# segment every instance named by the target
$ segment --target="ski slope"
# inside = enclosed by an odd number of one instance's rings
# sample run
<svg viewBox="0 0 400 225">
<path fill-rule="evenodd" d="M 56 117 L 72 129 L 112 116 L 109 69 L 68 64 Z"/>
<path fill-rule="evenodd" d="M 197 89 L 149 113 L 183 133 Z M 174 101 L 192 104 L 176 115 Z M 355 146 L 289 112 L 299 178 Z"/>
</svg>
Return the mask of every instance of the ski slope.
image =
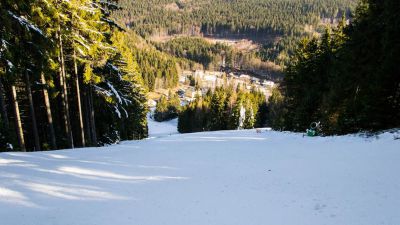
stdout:
<svg viewBox="0 0 400 225">
<path fill-rule="evenodd" d="M 168 132 L 143 141 L 124 142 L 110 147 L 34 153 L 0 153 L 0 225 L 245 225 L 281 224 L 286 225 L 400 225 L 400 140 L 394 140 L 399 134 L 387 133 L 374 137 L 349 136 L 320 138 L 304 138 L 299 134 L 264 131 L 260 133 L 251 130 L 211 132 L 181 135 Z"/>
<path fill-rule="evenodd" d="M 178 134 L 177 128 L 178 124 L 178 120 L 177 118 L 169 121 L 162 122 L 158 122 L 152 119 L 151 117 L 151 113 L 149 113 L 147 117 L 148 124 L 149 130 L 149 136 L 152 138 L 170 135 L 174 134 Z M 154 111 L 154 109 L 151 110 Z"/>
</svg>

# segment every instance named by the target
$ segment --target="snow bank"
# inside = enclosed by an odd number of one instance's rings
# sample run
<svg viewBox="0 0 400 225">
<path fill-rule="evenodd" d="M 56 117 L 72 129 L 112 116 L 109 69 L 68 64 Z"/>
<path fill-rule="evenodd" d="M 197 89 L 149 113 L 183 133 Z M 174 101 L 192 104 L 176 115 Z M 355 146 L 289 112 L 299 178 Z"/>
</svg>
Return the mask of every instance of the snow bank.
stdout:
<svg viewBox="0 0 400 225">
<path fill-rule="evenodd" d="M 356 136 L 317 138 L 304 137 L 300 134 L 283 133 L 268 131 L 260 133 L 252 131 L 229 131 L 165 136 L 142 141 L 126 142 L 111 147 L 35 153 L 0 153 L 0 224 L 9 225 L 154 225 L 263 225 L 268 224 L 303 225 L 337 225 L 341 224 L 354 225 L 400 224 L 400 175 L 400 141 L 395 139 L 395 134 L 386 133 L 376 137 L 367 138 Z"/>
</svg>

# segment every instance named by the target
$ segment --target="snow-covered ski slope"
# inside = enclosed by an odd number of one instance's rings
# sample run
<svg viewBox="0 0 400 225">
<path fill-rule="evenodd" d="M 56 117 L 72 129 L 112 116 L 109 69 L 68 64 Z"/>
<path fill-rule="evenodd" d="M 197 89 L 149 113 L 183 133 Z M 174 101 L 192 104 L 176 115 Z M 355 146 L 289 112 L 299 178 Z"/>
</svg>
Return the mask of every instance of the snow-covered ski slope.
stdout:
<svg viewBox="0 0 400 225">
<path fill-rule="evenodd" d="M 126 142 L 110 147 L 35 153 L 0 153 L 0 225 L 267 225 L 396 225 L 400 224 L 400 140 L 395 140 L 396 134 L 388 133 L 368 138 L 353 136 L 318 138 L 308 138 L 298 134 L 265 131 L 261 133 L 252 130 L 214 132 L 180 135 L 168 135 L 141 141 Z"/>
<path fill-rule="evenodd" d="M 178 133 L 177 128 L 178 123 L 178 119 L 174 119 L 169 121 L 161 122 L 154 121 L 150 116 L 150 112 L 147 117 L 148 124 L 149 130 L 149 136 L 153 138 L 156 137 L 166 136 L 169 135 L 176 134 Z"/>
</svg>

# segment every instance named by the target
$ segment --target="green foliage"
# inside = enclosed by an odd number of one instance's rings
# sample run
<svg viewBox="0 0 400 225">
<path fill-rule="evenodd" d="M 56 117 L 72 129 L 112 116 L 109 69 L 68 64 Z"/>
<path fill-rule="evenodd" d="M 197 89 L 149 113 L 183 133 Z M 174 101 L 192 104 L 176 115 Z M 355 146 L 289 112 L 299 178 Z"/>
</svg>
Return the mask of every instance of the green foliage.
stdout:
<svg viewBox="0 0 400 225">
<path fill-rule="evenodd" d="M 145 86 L 151 91 L 156 89 L 163 88 L 167 89 L 176 87 L 178 83 L 179 79 L 178 74 L 180 61 L 171 56 L 161 52 L 157 50 L 149 44 L 143 43 L 144 41 L 130 30 L 125 33 L 129 34 L 126 37 L 127 46 L 131 49 L 133 58 L 134 58 L 138 65 L 137 70 L 141 75 Z"/>
<path fill-rule="evenodd" d="M 286 129 L 300 131 L 304 131 L 312 121 L 321 121 L 324 133 L 329 134 L 356 132 L 361 130 L 372 131 L 391 128 L 400 126 L 399 92 L 400 88 L 400 71 L 398 66 L 400 62 L 400 33 L 399 20 L 395 13 L 400 9 L 396 0 L 387 0 L 378 3 L 371 0 L 363 0 L 357 9 L 355 21 L 345 28 L 343 22 L 335 29 L 330 32 L 329 28 L 320 39 L 305 40 L 301 42 L 287 69 L 283 89 L 285 97 L 285 106 L 286 110 L 284 124 Z"/>
<path fill-rule="evenodd" d="M 190 86 L 195 87 L 197 86 L 196 80 L 194 76 L 190 75 L 189 77 L 188 75 L 189 84 Z"/>
<path fill-rule="evenodd" d="M 265 123 L 265 113 L 266 101 L 265 97 L 262 93 L 254 91 L 247 93 L 241 92 L 237 93 L 230 89 L 218 88 L 213 92 L 209 92 L 203 97 L 198 98 L 184 107 L 179 115 L 178 126 L 178 131 L 182 133 L 222 130 L 235 129 L 241 128 L 248 129 L 256 127 L 262 127 Z"/>
<path fill-rule="evenodd" d="M 177 118 L 180 111 L 181 106 L 180 100 L 177 94 L 172 94 L 170 91 L 168 98 L 164 96 L 161 96 L 161 97 L 157 103 L 156 108 L 154 114 L 154 119 L 159 122 L 160 122 Z"/>
<path fill-rule="evenodd" d="M 267 111 L 267 124 L 274 129 L 279 130 L 283 129 L 285 127 L 285 123 L 284 116 L 286 113 L 285 108 L 284 97 L 279 89 L 280 88 L 275 88 L 272 90 L 272 94 L 268 100 Z"/>
<path fill-rule="evenodd" d="M 176 35 L 184 34 L 190 36 L 210 36 L 222 38 L 246 38 L 254 40 L 260 43 L 265 43 L 264 49 L 261 54 L 263 59 L 284 63 L 288 63 L 288 57 L 293 51 L 299 38 L 321 31 L 320 18 L 326 18 L 330 19 L 339 18 L 343 15 L 350 17 L 350 12 L 354 7 L 357 0 L 285 0 L 281 1 L 273 0 L 247 0 L 237 1 L 215 0 L 182 1 L 168 0 L 156 0 L 138 1 L 120 0 L 124 10 L 115 12 L 114 16 L 143 37 L 153 36 Z M 206 55 L 203 59 L 205 63 L 209 59 Z M 311 30 L 305 30 L 306 26 L 311 27 Z"/>
<path fill-rule="evenodd" d="M 306 1 L 298 0 L 287 0 L 283 1 L 269 0 L 251 0 L 239 1 L 209 0 L 187 1 L 163 0 L 133 1 L 124 0 L 119 2 L 125 10 L 116 12 L 115 16 L 119 18 L 136 31 L 143 36 L 151 35 L 163 32 L 170 34 L 180 34 L 185 33 L 192 34 L 197 31 L 201 31 L 206 34 L 238 34 L 249 33 L 258 35 L 276 33 L 284 34 L 297 33 L 303 33 L 303 28 L 299 25 L 309 24 L 314 25 L 318 25 L 320 17 L 326 17 L 331 18 L 348 13 L 350 7 L 354 5 L 354 1 L 350 0 L 329 0 L 331 1 L 317 0 Z"/>
<path fill-rule="evenodd" d="M 123 31 L 110 17 L 112 11 L 118 8 L 113 0 L 73 0 L 69 1 L 53 0 L 7 1 L 0 2 L 0 73 L 5 92 L 6 104 L 2 105 L 8 113 L 8 121 L 13 121 L 18 116 L 12 108 L 11 87 L 16 87 L 17 103 L 24 115 L 21 119 L 27 148 L 32 149 L 34 135 L 39 137 L 40 145 L 49 148 L 49 126 L 53 127 L 58 148 L 73 147 L 68 142 L 82 138 L 80 134 L 84 132 L 88 144 L 94 146 L 113 143 L 123 140 L 147 138 L 147 123 L 146 88 L 141 76 L 135 49 L 131 48 L 131 35 Z M 175 63 L 165 69 L 168 70 L 168 85 L 172 86 L 177 83 L 176 68 Z M 28 84 L 32 84 L 33 103 L 29 102 L 25 90 Z M 39 131 L 34 131 L 30 108 L 35 112 Z M 16 125 L 11 125 L 5 133 L 17 133 Z M 44 90 L 49 92 L 49 105 L 44 103 Z M 13 138 L 0 136 L 17 146 Z M 68 134 L 67 123 L 71 123 L 72 135 Z M 84 116 L 79 116 L 78 107 L 82 112 Z M 84 125 L 82 130 L 78 121 Z M 74 145 L 80 146 L 83 141 Z M 43 82 L 41 75 L 45 78 Z"/>
<path fill-rule="evenodd" d="M 7 143 L 9 143 L 9 131 L 4 125 L 4 121 L 3 123 L 1 116 L 0 118 L 0 151 L 7 149 Z"/>
<path fill-rule="evenodd" d="M 232 68 L 248 70 L 270 70 L 270 66 L 261 60 L 260 55 L 253 51 L 248 52 L 235 49 L 228 45 L 219 43 L 213 44 L 203 38 L 195 37 L 176 37 L 164 43 L 154 43 L 155 45 L 160 51 L 165 52 L 181 60 L 185 59 L 202 65 L 202 69 L 213 70 L 218 70 L 223 66 L 228 68 Z M 189 69 L 193 69 L 192 65 Z"/>
<path fill-rule="evenodd" d="M 207 69 L 214 68 L 219 68 L 221 60 L 221 56 L 225 56 L 228 54 L 232 54 L 232 49 L 226 45 L 218 44 L 212 44 L 208 42 L 202 38 L 198 38 L 182 37 L 180 38 L 175 38 L 165 43 L 156 44 L 157 48 L 162 51 L 170 54 L 179 58 L 185 58 L 201 64 Z"/>
<path fill-rule="evenodd" d="M 138 67 L 137 63 L 133 57 L 133 52 L 128 44 L 129 37 L 127 33 L 115 31 L 112 40 L 112 44 L 116 49 L 118 53 L 112 56 L 103 68 L 98 68 L 95 72 L 103 75 L 103 81 L 95 86 L 96 93 L 104 97 L 94 103 L 99 107 L 95 107 L 96 114 L 101 120 L 97 127 L 101 136 L 99 141 L 103 144 L 108 144 L 117 142 L 121 140 L 141 139 L 147 137 L 147 126 L 146 115 L 148 111 L 147 107 L 146 93 L 145 89 L 142 85 L 143 81 L 138 71 Z"/>
</svg>

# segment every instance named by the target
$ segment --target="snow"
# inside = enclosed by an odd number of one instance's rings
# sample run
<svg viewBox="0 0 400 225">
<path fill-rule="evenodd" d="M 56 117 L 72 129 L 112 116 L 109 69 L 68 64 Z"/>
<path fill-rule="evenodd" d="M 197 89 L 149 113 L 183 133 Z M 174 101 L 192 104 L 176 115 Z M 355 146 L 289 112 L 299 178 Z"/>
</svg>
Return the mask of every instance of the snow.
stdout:
<svg viewBox="0 0 400 225">
<path fill-rule="evenodd" d="M 149 130 L 149 134 L 150 138 L 155 138 L 176 134 L 178 134 L 177 127 L 178 123 L 178 119 L 174 119 L 169 121 L 162 122 L 158 122 L 154 120 L 153 120 L 152 116 L 151 116 L 155 109 L 153 107 L 147 117 L 147 118 Z"/>
<path fill-rule="evenodd" d="M 0 224 L 9 225 L 149 225 L 161 224 L 168 225 L 262 225 L 266 224 L 305 225 L 357 225 L 400 224 L 400 175 L 400 140 L 394 140 L 399 134 L 387 133 L 369 138 L 356 135 L 320 138 L 303 137 L 302 134 L 284 133 L 264 130 L 259 134 L 255 130 L 241 131 L 227 131 L 169 135 L 175 122 L 157 124 L 149 120 L 152 138 L 141 141 L 131 141 L 108 147 L 33 153 L 0 153 Z M 161 130 L 152 131 L 156 126 Z"/>
<path fill-rule="evenodd" d="M 85 43 L 87 40 L 79 34 L 75 33 L 74 35 L 75 37 L 75 41 L 77 42 L 82 46 L 88 50 L 90 50 L 90 47 L 86 44 Z"/>
<path fill-rule="evenodd" d="M 117 99 L 120 105 L 121 103 L 122 105 L 122 99 L 119 94 L 118 92 L 110 82 L 106 81 L 106 83 L 111 90 L 114 94 L 114 95 Z"/>
<path fill-rule="evenodd" d="M 113 65 L 112 63 L 108 62 L 107 61 L 107 66 L 113 70 L 118 73 L 119 76 L 120 74 L 120 69 Z M 122 77 L 119 79 L 122 80 Z"/>
<path fill-rule="evenodd" d="M 117 106 L 115 104 L 114 106 L 114 110 L 118 117 L 119 118 L 121 118 L 121 114 Z"/>
<path fill-rule="evenodd" d="M 10 11 L 8 11 L 9 16 L 10 15 L 20 23 L 20 25 L 25 26 L 29 31 L 29 29 L 33 30 L 43 36 L 45 36 L 42 30 L 37 27 L 25 18 L 21 16 L 21 17 L 16 15 Z"/>
</svg>

